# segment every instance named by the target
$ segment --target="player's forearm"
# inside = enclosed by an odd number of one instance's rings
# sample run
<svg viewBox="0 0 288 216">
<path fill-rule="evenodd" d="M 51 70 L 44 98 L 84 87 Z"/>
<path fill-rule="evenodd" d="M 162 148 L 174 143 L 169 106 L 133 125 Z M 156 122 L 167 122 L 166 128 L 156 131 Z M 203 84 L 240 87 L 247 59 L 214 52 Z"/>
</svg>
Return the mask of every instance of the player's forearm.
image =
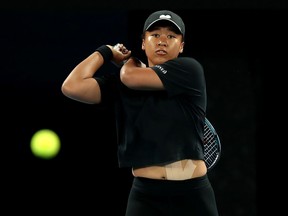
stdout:
<svg viewBox="0 0 288 216">
<path fill-rule="evenodd" d="M 130 57 L 132 58 L 128 59 L 122 67 L 120 71 L 120 76 L 121 80 L 125 85 L 129 85 L 129 84 L 133 79 L 134 76 L 136 76 L 137 70 L 140 66 L 141 64 L 138 63 L 136 58 Z"/>
<path fill-rule="evenodd" d="M 120 72 L 120 76 L 121 82 L 129 88 L 136 90 L 163 90 L 164 88 L 163 84 L 158 76 L 154 71 L 139 60 L 135 58 L 130 58 L 122 67 Z"/>
<path fill-rule="evenodd" d="M 104 61 L 102 55 L 98 52 L 94 52 L 81 62 L 72 70 L 63 83 L 62 88 L 62 90 L 69 89 L 78 89 L 78 86 L 85 81 L 90 78 L 92 78 L 96 71 L 102 66 Z"/>
<path fill-rule="evenodd" d="M 94 75 L 103 64 L 104 61 L 102 55 L 98 52 L 94 52 L 89 56 L 77 65 L 70 73 L 64 81 L 62 85 L 61 89 L 64 95 L 75 100 L 87 103 L 98 103 L 100 100 L 100 90 L 97 84 L 95 79 L 93 77 Z"/>
<path fill-rule="evenodd" d="M 102 56 L 99 52 L 96 51 L 93 53 L 81 62 L 72 70 L 71 74 L 77 78 L 80 79 L 85 79 L 93 77 L 94 75 L 100 68 L 103 65 L 104 61 L 104 60 Z"/>
<path fill-rule="evenodd" d="M 93 53 L 81 62 L 72 70 L 71 74 L 72 78 L 74 76 L 78 81 L 82 79 L 92 78 L 94 75 L 104 63 L 108 62 L 112 59 L 113 55 L 112 51 L 111 50 L 108 46 L 104 45 L 103 45 L 99 47 L 98 47 L 94 53 Z"/>
</svg>

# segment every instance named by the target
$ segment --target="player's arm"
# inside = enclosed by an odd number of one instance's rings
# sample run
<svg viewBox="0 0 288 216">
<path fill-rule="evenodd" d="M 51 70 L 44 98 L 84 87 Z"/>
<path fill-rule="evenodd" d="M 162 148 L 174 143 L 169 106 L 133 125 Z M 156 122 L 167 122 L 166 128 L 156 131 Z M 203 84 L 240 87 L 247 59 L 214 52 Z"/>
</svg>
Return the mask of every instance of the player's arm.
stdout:
<svg viewBox="0 0 288 216">
<path fill-rule="evenodd" d="M 118 44 L 113 47 L 109 45 L 105 46 L 102 46 L 101 52 L 96 51 L 90 55 L 78 64 L 70 73 L 64 81 L 62 85 L 61 89 L 64 95 L 72 99 L 85 103 L 96 104 L 101 102 L 101 91 L 99 86 L 97 82 L 93 77 L 94 75 L 100 68 L 105 62 L 112 60 L 116 64 L 118 64 L 126 59 L 130 56 L 131 52 L 127 50 L 123 44 Z"/>
<path fill-rule="evenodd" d="M 98 52 L 94 52 L 78 64 L 70 73 L 64 81 L 61 88 L 62 93 L 66 96 L 74 100 L 80 101 L 80 102 L 93 104 L 101 102 L 101 95 L 100 88 L 97 82 L 93 77 L 94 73 L 103 65 L 104 61 L 103 56 Z"/>
<path fill-rule="evenodd" d="M 120 78 L 123 83 L 128 87 L 132 89 L 141 90 L 163 90 L 164 88 L 162 82 L 159 77 L 154 70 L 148 67 L 143 63 L 139 60 L 137 58 L 131 57 L 123 66 L 121 69 L 120 74 Z"/>
</svg>

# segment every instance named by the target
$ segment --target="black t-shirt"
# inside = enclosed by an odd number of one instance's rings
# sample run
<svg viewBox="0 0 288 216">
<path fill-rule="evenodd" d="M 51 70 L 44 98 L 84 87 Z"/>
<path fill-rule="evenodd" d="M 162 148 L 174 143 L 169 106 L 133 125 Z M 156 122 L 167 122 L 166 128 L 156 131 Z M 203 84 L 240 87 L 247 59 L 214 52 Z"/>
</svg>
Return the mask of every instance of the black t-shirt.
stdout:
<svg viewBox="0 0 288 216">
<path fill-rule="evenodd" d="M 186 57 L 179 57 L 161 64 L 151 67 L 158 75 L 166 90 L 156 91 L 147 91 L 128 89 L 120 80 L 119 74 L 112 74 L 100 77 L 95 77 L 99 84 L 101 89 L 102 102 L 105 104 L 115 104 L 118 147 L 118 157 L 119 167 L 141 167 L 164 164 L 184 159 L 204 159 L 203 143 L 204 123 L 206 112 L 206 86 L 204 72 L 202 67 L 199 62 L 192 58 Z"/>
</svg>

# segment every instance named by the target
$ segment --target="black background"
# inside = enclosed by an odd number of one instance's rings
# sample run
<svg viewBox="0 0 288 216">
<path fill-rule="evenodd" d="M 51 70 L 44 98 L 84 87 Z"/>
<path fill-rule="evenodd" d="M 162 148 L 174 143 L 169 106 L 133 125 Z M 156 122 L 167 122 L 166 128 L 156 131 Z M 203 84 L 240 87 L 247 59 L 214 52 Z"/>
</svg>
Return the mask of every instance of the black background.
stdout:
<svg viewBox="0 0 288 216">
<path fill-rule="evenodd" d="M 194 1 L 189 3 L 180 1 L 137 2 L 133 1 L 118 2 L 106 1 L 101 3 L 93 1 L 81 2 L 57 3 L 41 1 L 42 2 L 11 2 L 0 10 L 1 38 L 1 103 L 3 118 L 1 154 L 3 161 L 3 179 L 5 206 L 9 206 L 10 211 L 21 209 L 22 213 L 61 213 L 100 214 L 124 215 L 126 202 L 132 178 L 130 169 L 119 169 L 117 163 L 116 143 L 113 112 L 92 105 L 82 104 L 64 97 L 61 92 L 61 85 L 68 74 L 78 63 L 102 44 L 114 44 L 122 42 L 144 61 L 140 36 L 145 19 L 152 11 L 160 9 L 170 9 L 182 16 L 186 26 L 186 40 L 184 55 L 192 56 L 199 60 L 204 68 L 207 82 L 208 98 L 207 115 L 220 135 L 223 150 L 219 164 L 209 173 L 216 195 L 221 216 L 250 216 L 261 215 L 268 210 L 275 199 L 268 195 L 278 187 L 273 180 L 280 173 L 276 171 L 281 150 L 276 146 L 283 142 L 279 128 L 280 118 L 283 118 L 283 90 L 285 83 L 283 76 L 287 70 L 282 67 L 285 60 L 287 13 L 285 1 L 272 2 L 244 1 Z M 52 160 L 47 161 L 36 158 L 30 151 L 29 144 L 32 134 L 42 128 L 50 128 L 59 134 L 61 141 L 61 150 L 58 156 Z M 114 66 L 106 65 L 103 70 L 115 70 Z M 280 209 L 276 208 L 273 215 Z"/>
</svg>

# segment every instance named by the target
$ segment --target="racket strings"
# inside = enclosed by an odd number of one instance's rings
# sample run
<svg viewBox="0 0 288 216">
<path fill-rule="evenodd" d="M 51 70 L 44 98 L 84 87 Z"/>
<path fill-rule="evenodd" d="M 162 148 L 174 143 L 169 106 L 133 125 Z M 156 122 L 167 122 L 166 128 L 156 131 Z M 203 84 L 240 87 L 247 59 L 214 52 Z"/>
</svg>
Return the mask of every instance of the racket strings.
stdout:
<svg viewBox="0 0 288 216">
<path fill-rule="evenodd" d="M 206 164 L 208 168 L 211 168 L 216 161 L 216 160 L 218 156 L 218 146 L 216 142 L 216 139 L 212 130 L 206 125 L 204 127 L 204 159 Z"/>
</svg>

